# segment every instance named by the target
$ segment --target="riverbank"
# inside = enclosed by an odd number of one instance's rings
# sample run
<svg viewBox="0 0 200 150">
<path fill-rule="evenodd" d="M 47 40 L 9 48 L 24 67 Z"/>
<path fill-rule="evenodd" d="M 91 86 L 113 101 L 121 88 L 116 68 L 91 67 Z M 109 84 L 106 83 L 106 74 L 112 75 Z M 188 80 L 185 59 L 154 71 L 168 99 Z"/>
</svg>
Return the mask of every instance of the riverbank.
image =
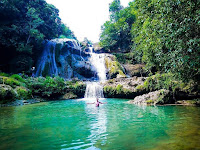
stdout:
<svg viewBox="0 0 200 150">
<path fill-rule="evenodd" d="M 106 98 L 126 98 L 133 99 L 129 101 L 131 103 L 139 105 L 157 105 L 172 104 L 176 104 L 190 105 L 189 103 L 192 105 L 196 105 L 195 104 L 194 100 L 200 98 L 200 86 L 198 83 L 191 80 L 187 82 L 187 83 L 180 80 L 178 80 L 173 76 L 174 75 L 169 73 L 165 74 L 161 74 L 157 73 L 156 74 L 148 77 L 136 77 L 136 76 L 129 78 L 117 78 L 109 80 L 105 83 L 104 84 L 104 94 Z M 184 102 L 180 102 L 184 100 L 189 102 L 186 104 Z M 197 104 L 198 106 L 198 101 Z"/>
<path fill-rule="evenodd" d="M 136 76 L 127 78 L 121 77 L 108 80 L 104 83 L 102 83 L 103 91 L 105 98 L 121 98 L 130 99 L 129 103 L 139 105 L 166 105 L 170 104 L 175 105 L 186 105 L 199 106 L 200 91 L 200 87 L 195 82 L 191 81 L 187 83 L 180 81 L 175 80 L 171 74 L 157 74 L 147 77 L 138 77 Z M 60 77 L 37 77 L 37 78 L 22 76 L 14 74 L 14 75 L 1 74 L 0 79 L 0 107 L 13 106 L 17 106 L 30 104 L 52 100 L 61 100 L 70 99 L 83 98 L 86 90 L 86 82 L 74 79 L 67 81 Z"/>
<path fill-rule="evenodd" d="M 84 97 L 85 90 L 86 86 L 84 82 L 79 80 L 75 79 L 68 81 L 67 81 L 60 77 L 45 77 L 47 78 L 42 77 L 32 78 L 34 77 L 21 76 L 16 74 L 9 76 L 11 75 L 5 74 L 1 74 L 0 79 L 0 104 L 7 105 L 5 104 L 14 105 L 23 105 L 23 103 L 27 104 L 30 103 L 34 103 L 40 101 L 56 99 L 67 99 L 80 98 Z M 15 103 L 16 100 L 20 100 L 16 102 Z"/>
</svg>

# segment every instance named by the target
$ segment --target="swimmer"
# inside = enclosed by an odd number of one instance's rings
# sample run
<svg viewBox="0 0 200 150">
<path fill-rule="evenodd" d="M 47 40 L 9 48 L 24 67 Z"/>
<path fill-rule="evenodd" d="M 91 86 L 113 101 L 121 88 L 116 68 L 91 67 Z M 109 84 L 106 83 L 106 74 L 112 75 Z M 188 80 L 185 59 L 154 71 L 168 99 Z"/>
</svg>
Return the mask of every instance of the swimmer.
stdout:
<svg viewBox="0 0 200 150">
<path fill-rule="evenodd" d="M 96 98 L 96 102 L 92 103 L 86 103 L 89 104 L 96 104 L 96 107 L 99 107 L 99 104 L 107 104 L 105 103 L 100 102 L 98 98 Z"/>
</svg>

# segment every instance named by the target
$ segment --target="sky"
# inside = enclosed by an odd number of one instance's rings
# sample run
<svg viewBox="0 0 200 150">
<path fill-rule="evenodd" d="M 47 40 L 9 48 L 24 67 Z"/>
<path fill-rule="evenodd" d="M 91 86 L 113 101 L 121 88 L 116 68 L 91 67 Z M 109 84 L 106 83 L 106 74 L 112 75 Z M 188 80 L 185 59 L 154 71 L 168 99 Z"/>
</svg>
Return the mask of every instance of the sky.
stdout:
<svg viewBox="0 0 200 150">
<path fill-rule="evenodd" d="M 79 41 L 83 41 L 84 37 L 86 37 L 93 42 L 98 42 L 99 40 L 99 36 L 101 32 L 101 27 L 108 19 L 109 21 L 109 4 L 114 0 L 46 0 L 48 4 L 52 4 L 58 8 L 59 10 L 59 15 L 63 23 L 64 23 L 72 30 Z M 128 3 L 133 0 L 121 0 L 121 4 L 125 7 L 128 6 Z"/>
</svg>

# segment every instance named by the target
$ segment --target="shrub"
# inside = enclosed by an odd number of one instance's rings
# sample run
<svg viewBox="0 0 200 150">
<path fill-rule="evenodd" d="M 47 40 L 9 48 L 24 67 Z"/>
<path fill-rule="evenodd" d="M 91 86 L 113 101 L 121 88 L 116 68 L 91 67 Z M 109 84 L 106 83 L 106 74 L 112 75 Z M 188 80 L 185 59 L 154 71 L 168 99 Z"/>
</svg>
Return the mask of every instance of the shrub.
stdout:
<svg viewBox="0 0 200 150">
<path fill-rule="evenodd" d="M 25 83 L 25 81 L 21 76 L 17 74 L 14 74 L 9 77 L 12 78 L 24 83 Z"/>
<path fill-rule="evenodd" d="M 128 89 L 123 88 L 123 85 L 117 85 L 117 87 L 108 86 L 104 86 L 104 93 L 105 97 L 120 98 L 130 98 L 135 97 L 135 94 Z"/>
<path fill-rule="evenodd" d="M 134 60 L 134 54 L 132 53 L 113 53 L 113 55 L 115 55 L 118 62 L 119 60 L 119 63 L 126 64 L 133 64 Z"/>
<path fill-rule="evenodd" d="M 158 90 L 162 89 L 166 89 L 172 91 L 174 93 L 181 91 L 187 93 L 191 93 L 193 91 L 198 91 L 198 86 L 195 82 L 191 80 L 190 82 L 186 83 L 182 82 L 184 81 L 178 80 L 176 79 L 173 74 L 169 73 L 161 74 L 158 73 L 154 75 L 147 78 L 144 83 L 143 85 L 139 85 L 136 87 L 136 91 L 144 91 L 149 92 Z"/>
<path fill-rule="evenodd" d="M 31 97 L 31 92 L 27 89 L 23 87 L 17 87 L 15 90 L 17 91 L 18 97 L 17 95 L 18 99 L 30 99 Z"/>
<path fill-rule="evenodd" d="M 14 88 L 17 86 L 20 86 L 21 83 L 18 81 L 12 78 L 6 77 L 3 78 L 4 84 L 9 85 Z"/>
<path fill-rule="evenodd" d="M 15 100 L 15 99 L 17 95 L 16 93 L 11 86 L 7 85 L 2 85 L 1 83 L 0 88 L 0 103 L 5 103 L 10 101 Z"/>
<path fill-rule="evenodd" d="M 0 76 L 9 77 L 9 74 L 1 72 L 0 71 Z"/>
<path fill-rule="evenodd" d="M 78 96 L 79 97 L 83 97 L 86 89 L 86 84 L 80 81 L 74 81 L 76 80 L 72 81 L 68 81 L 66 82 L 67 86 L 67 92 L 72 92 Z"/>
<path fill-rule="evenodd" d="M 42 78 L 44 77 L 39 77 L 37 78 L 29 78 L 27 84 L 28 84 L 28 88 L 31 90 L 34 95 L 40 96 L 46 98 L 56 98 L 61 95 L 65 93 L 66 89 L 66 85 L 64 79 L 60 77 L 53 77 L 55 78 L 50 77 Z"/>
</svg>

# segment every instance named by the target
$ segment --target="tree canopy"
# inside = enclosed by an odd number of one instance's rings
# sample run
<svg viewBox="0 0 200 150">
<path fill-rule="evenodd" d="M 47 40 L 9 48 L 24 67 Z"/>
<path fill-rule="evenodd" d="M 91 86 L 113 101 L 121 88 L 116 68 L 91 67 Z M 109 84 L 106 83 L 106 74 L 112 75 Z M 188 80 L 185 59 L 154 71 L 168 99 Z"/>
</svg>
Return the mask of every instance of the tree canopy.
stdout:
<svg viewBox="0 0 200 150">
<path fill-rule="evenodd" d="M 54 6 L 48 3 L 44 0 L 4 0 L 0 2 L 0 14 L 1 18 L 0 23 L 0 47 L 1 51 L 0 70 L 7 71 L 12 71 L 16 72 L 28 70 L 31 66 L 38 53 L 42 50 L 41 43 L 46 39 L 50 39 L 58 37 L 63 34 L 65 38 L 66 37 L 75 38 L 75 37 L 72 31 L 62 23 L 59 17 L 59 10 Z"/>
<path fill-rule="evenodd" d="M 132 42 L 131 35 L 131 27 L 135 20 L 135 15 L 131 8 L 131 6 L 126 8 L 123 8 L 120 3 L 120 0 L 115 0 L 110 4 L 109 8 L 110 14 L 110 21 L 106 21 L 102 27 L 102 32 L 100 38 L 100 45 L 106 49 L 107 50 L 114 51 L 119 50 L 123 52 L 125 51 L 129 51 L 130 50 L 130 46 Z"/>
<path fill-rule="evenodd" d="M 171 1 L 159 0 L 136 0 L 130 3 L 128 7 L 122 8 L 119 0 L 114 0 L 110 5 L 110 21 L 105 22 L 102 28 L 102 32 L 100 38 L 100 42 L 101 46 L 113 52 L 118 50 L 118 52 L 129 51 L 133 53 L 134 59 L 138 62 L 142 62 L 146 64 L 146 69 L 150 71 L 153 70 L 164 72 L 172 72 L 180 78 L 185 80 L 189 79 L 200 80 L 200 33 L 200 11 L 199 7 L 200 5 L 200 1 L 196 0 L 175 0 Z"/>
</svg>

